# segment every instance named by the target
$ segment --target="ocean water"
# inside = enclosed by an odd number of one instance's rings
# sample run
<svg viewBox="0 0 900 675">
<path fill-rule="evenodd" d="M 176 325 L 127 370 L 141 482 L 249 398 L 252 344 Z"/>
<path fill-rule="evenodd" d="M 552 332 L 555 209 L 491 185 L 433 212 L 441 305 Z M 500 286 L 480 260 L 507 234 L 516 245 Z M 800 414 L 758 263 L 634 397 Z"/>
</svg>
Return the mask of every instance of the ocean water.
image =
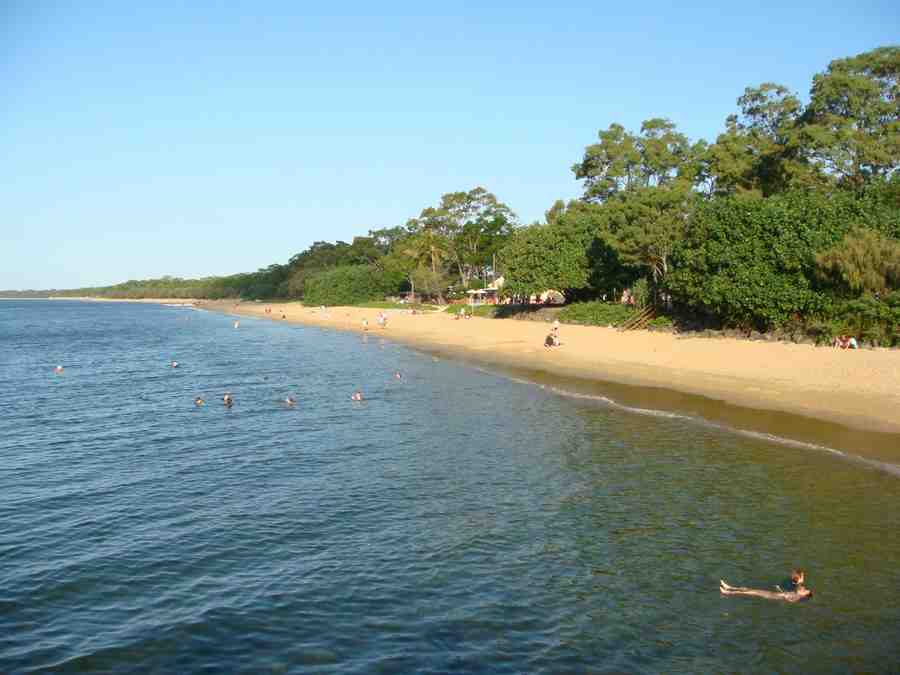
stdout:
<svg viewBox="0 0 900 675">
<path fill-rule="evenodd" d="M 787 445 L 674 416 L 645 415 L 413 351 L 381 339 L 244 318 L 236 330 L 230 317 L 175 306 L 0 301 L 0 673 L 493 673 L 900 672 L 900 477 L 801 445 Z M 782 581 L 794 565 L 804 566 L 815 598 L 796 605 L 718 595 L 718 579 L 766 588 Z M 230 410 L 220 403 L 225 390 L 236 399 Z M 281 403 L 288 394 L 298 399 L 292 410 Z M 356 388 L 366 396 L 360 404 L 349 399 Z"/>
</svg>

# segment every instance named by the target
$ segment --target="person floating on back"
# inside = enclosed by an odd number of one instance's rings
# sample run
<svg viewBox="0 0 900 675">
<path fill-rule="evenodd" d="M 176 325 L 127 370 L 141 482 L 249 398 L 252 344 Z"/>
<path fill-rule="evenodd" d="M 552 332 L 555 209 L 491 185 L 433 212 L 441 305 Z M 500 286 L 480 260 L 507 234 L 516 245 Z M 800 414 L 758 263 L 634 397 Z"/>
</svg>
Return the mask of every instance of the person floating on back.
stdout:
<svg viewBox="0 0 900 675">
<path fill-rule="evenodd" d="M 793 603 L 808 599 L 813 596 L 813 591 L 805 586 L 805 572 L 801 569 L 794 569 L 791 575 L 790 581 L 786 583 L 787 591 L 779 585 L 775 585 L 776 591 L 772 591 L 732 586 L 720 579 L 719 591 L 723 595 L 737 595 L 757 597 L 774 600 L 780 600 Z"/>
</svg>

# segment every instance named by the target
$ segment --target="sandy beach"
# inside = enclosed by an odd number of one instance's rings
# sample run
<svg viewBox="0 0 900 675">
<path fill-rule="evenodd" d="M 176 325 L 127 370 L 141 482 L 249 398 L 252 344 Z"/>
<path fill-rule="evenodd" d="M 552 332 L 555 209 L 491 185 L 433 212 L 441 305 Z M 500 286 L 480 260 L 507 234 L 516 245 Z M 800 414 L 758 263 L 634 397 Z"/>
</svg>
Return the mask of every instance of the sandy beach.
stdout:
<svg viewBox="0 0 900 675">
<path fill-rule="evenodd" d="M 641 331 L 623 333 L 610 328 L 563 325 L 561 329 L 562 347 L 549 350 L 542 345 L 550 325 L 539 322 L 475 318 L 455 321 L 446 312 L 411 315 L 407 310 L 384 310 L 389 319 L 385 330 L 376 325 L 377 308 L 333 307 L 325 311 L 295 303 L 236 303 L 232 301 L 203 301 L 197 305 L 209 310 L 362 333 L 364 319 L 368 320 L 368 333 L 428 351 L 486 364 L 546 373 L 557 376 L 661 388 L 703 396 L 741 406 L 792 413 L 868 431 L 900 433 L 900 351 L 882 349 L 849 351 L 798 344 L 759 342 L 725 338 L 714 339 Z"/>
</svg>

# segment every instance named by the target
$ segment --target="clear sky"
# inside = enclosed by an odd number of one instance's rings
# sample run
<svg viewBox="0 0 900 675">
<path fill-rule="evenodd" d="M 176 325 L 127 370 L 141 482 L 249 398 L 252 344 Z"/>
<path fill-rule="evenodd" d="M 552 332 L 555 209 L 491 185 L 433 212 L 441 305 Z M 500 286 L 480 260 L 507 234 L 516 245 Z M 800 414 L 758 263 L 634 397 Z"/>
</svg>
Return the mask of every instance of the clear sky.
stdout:
<svg viewBox="0 0 900 675">
<path fill-rule="evenodd" d="M 81 287 L 170 274 L 189 277 L 250 271 L 287 259 L 317 240 L 349 240 L 374 228 L 401 224 L 445 193 L 483 185 L 515 210 L 523 223 L 539 219 L 556 199 L 577 197 L 581 191 L 569 168 L 612 121 L 636 130 L 644 118 L 669 117 L 692 139 L 714 140 L 744 87 L 771 80 L 787 85 L 806 99 L 812 76 L 836 58 L 899 42 L 900 2 L 688 3 L 654 0 L 639 2 L 444 3 L 437 11 L 430 2 L 211 2 L 121 2 L 0 0 L 0 289 Z"/>
</svg>

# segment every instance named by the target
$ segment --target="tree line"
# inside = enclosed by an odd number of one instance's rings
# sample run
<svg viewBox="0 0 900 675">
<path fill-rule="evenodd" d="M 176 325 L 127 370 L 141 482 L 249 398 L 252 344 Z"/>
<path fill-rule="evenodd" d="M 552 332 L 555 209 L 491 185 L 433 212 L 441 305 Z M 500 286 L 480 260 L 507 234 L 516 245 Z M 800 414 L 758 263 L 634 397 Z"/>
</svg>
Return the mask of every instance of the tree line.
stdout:
<svg viewBox="0 0 900 675">
<path fill-rule="evenodd" d="M 689 140 L 669 119 L 650 118 L 635 132 L 611 123 L 571 169 L 584 188 L 581 199 L 555 203 L 543 221 L 518 231 L 501 255 L 509 293 L 527 294 L 558 287 L 572 301 L 616 297 L 623 288 L 641 285 L 648 289 L 649 302 L 679 317 L 713 325 L 765 330 L 787 326 L 826 337 L 845 330 L 874 342 L 897 344 L 900 316 L 900 47 L 886 47 L 834 62 L 813 78 L 808 105 L 785 87 L 771 82 L 747 88 L 737 102 L 739 111 L 727 118 L 724 130 L 713 143 Z"/>
<path fill-rule="evenodd" d="M 647 302 L 676 317 L 708 324 L 763 330 L 789 325 L 825 335 L 844 330 L 875 341 L 897 343 L 900 307 L 900 47 L 885 47 L 834 61 L 812 79 L 807 104 L 785 86 L 770 82 L 745 89 L 715 142 L 692 141 L 664 117 L 649 118 L 635 131 L 614 123 L 602 130 L 571 169 L 584 190 L 580 199 L 552 204 L 543 221 L 521 227 L 512 209 L 483 187 L 448 193 L 400 226 L 372 230 L 350 242 L 318 242 L 286 261 L 252 273 L 195 280 L 168 278 L 54 293 L 124 297 L 181 297 L 303 300 L 309 304 L 352 304 L 413 290 L 442 302 L 503 274 L 505 294 L 523 298 L 552 288 L 563 293 L 569 302 L 617 299 L 624 288 L 639 288 Z"/>
</svg>

